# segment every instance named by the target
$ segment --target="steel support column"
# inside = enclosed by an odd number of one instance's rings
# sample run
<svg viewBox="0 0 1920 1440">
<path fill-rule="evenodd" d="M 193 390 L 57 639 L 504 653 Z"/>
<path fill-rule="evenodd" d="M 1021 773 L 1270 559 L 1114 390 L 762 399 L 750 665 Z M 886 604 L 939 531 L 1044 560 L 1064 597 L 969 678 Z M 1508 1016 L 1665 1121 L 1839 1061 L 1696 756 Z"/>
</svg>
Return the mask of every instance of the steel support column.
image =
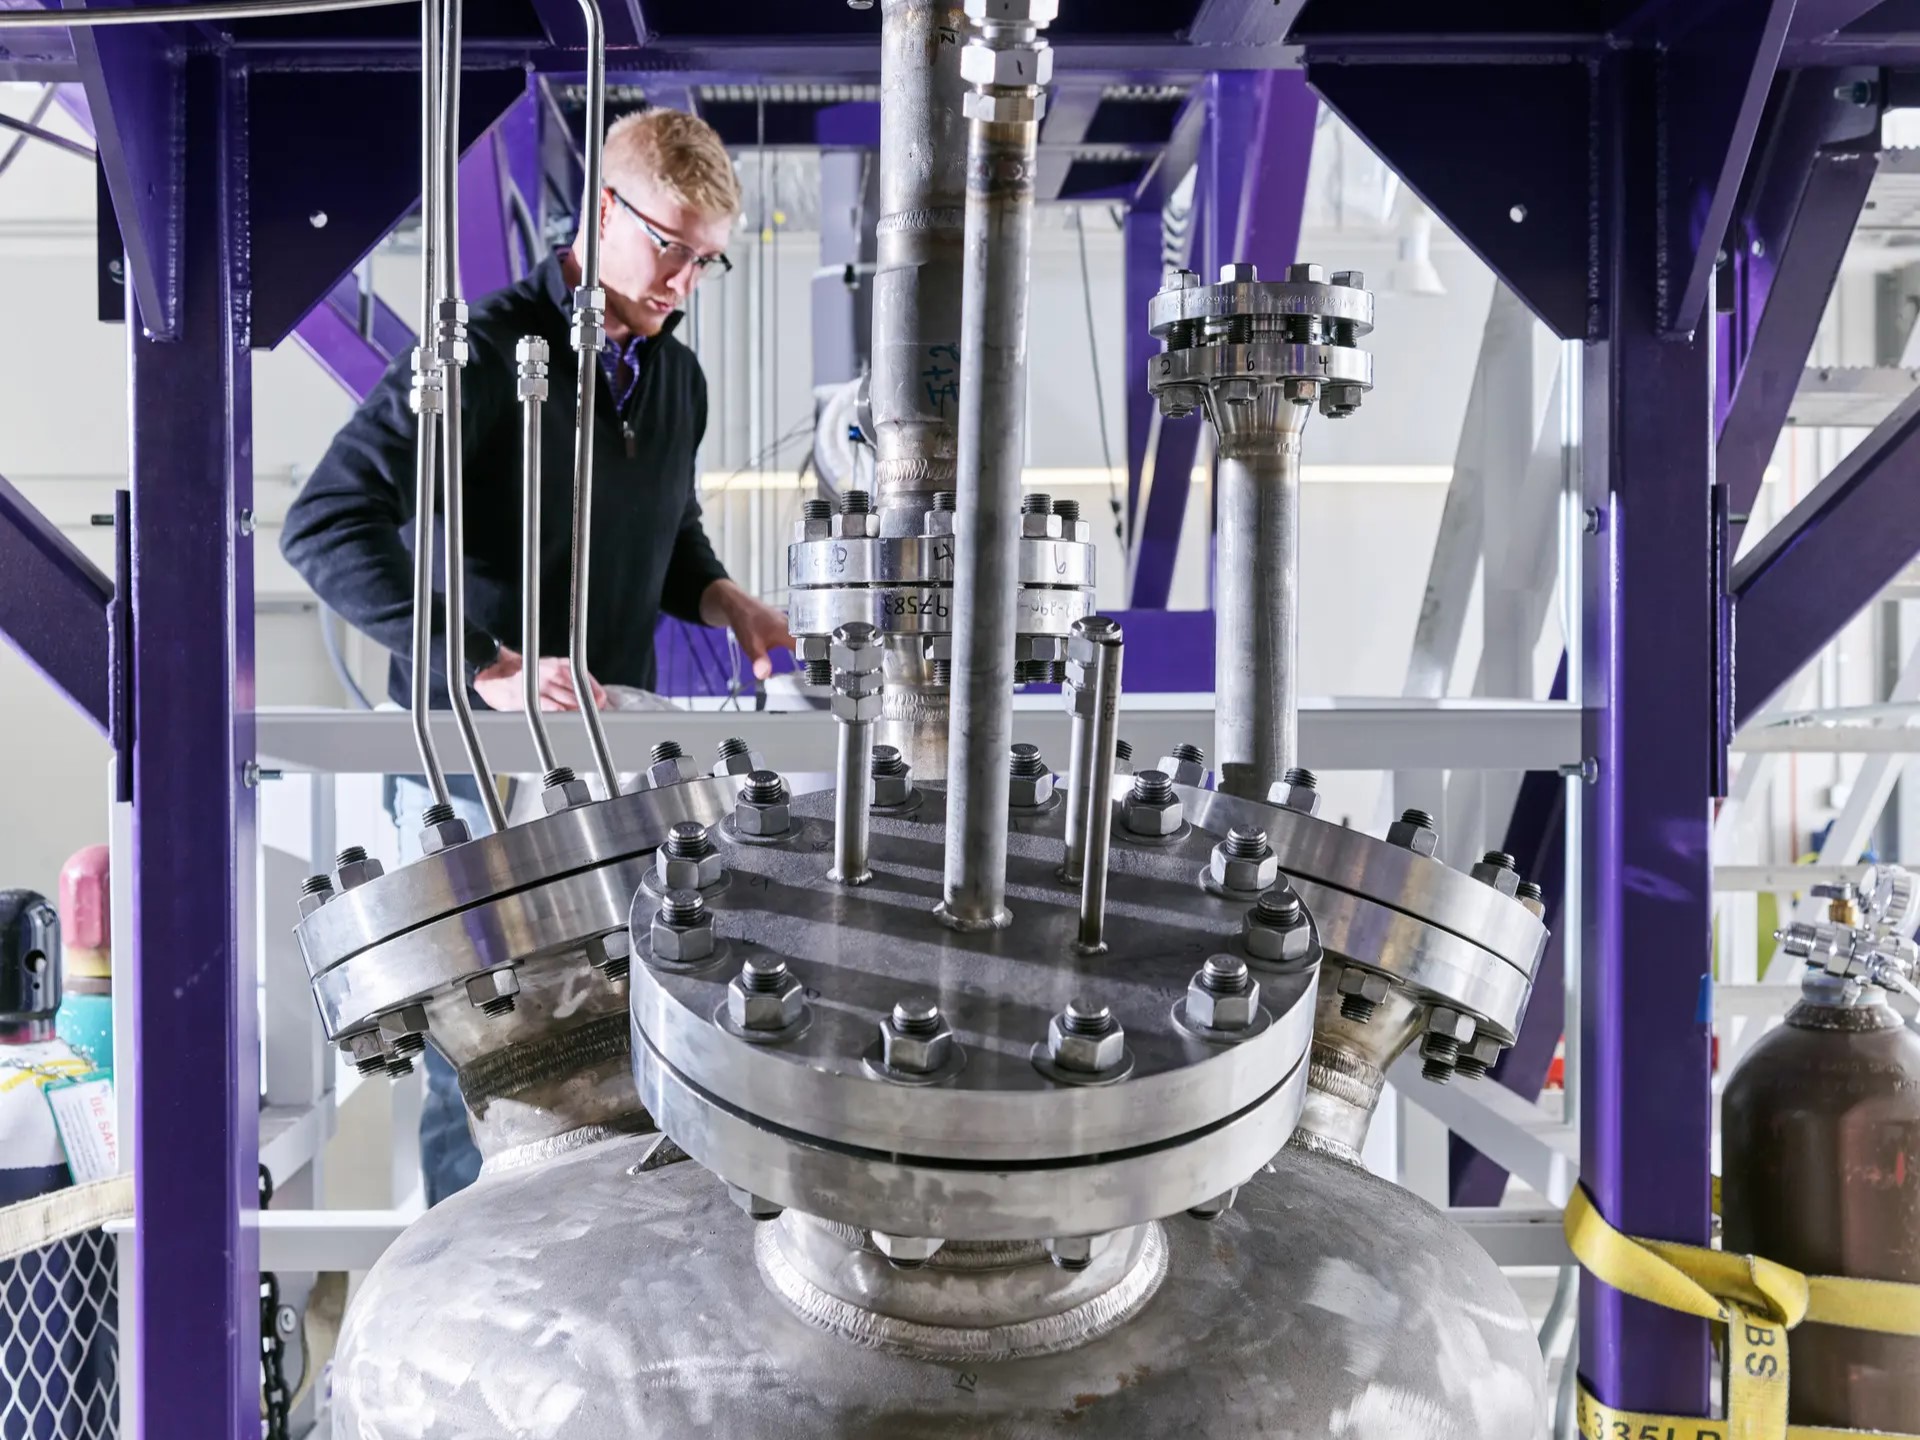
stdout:
<svg viewBox="0 0 1920 1440">
<path fill-rule="evenodd" d="M 1581 1172 L 1602 1214 L 1625 1233 L 1702 1245 L 1709 1241 L 1710 1089 L 1708 1004 L 1710 933 L 1709 799 L 1713 782 L 1716 606 L 1710 583 L 1713 389 L 1711 327 L 1699 326 L 1690 340 L 1663 340 L 1657 262 L 1662 208 L 1656 157 L 1660 109 L 1655 58 L 1634 52 L 1602 64 L 1598 166 L 1603 334 L 1587 358 L 1583 458 L 1586 504 L 1598 511 L 1584 563 L 1586 748 L 1597 764 L 1582 840 L 1586 910 L 1583 942 Z M 1587 1276 L 1581 1285 L 1581 1375 L 1601 1402 L 1633 1410 L 1707 1415 L 1710 1348 L 1706 1323 L 1623 1296 Z"/>
<path fill-rule="evenodd" d="M 1741 723 L 1783 686 L 1920 553 L 1920 490 L 1914 485 L 1915 467 L 1920 464 L 1920 396 L 1917 392 L 1868 435 L 1736 564 L 1731 581 L 1740 616 L 1735 656 L 1736 718 Z"/>
<path fill-rule="evenodd" d="M 108 610 L 112 600 L 113 585 L 65 536 L 4 479 L 0 477 L 0 634 L 103 733 L 109 731 Z"/>
<path fill-rule="evenodd" d="M 136 1218 L 132 1255 L 137 1302 L 128 1316 L 140 1357 L 134 1431 L 145 1436 L 250 1437 L 260 1434 L 256 1233 L 258 1082 L 255 955 L 255 792 L 243 783 L 243 766 L 253 753 L 253 561 L 238 518 L 251 503 L 247 81 L 216 54 L 186 59 L 177 339 L 163 343 L 130 324 L 134 727 L 134 990 Z"/>
<path fill-rule="evenodd" d="M 1126 215 L 1123 239 L 1126 317 L 1129 543 L 1131 564 L 1130 603 L 1134 608 L 1165 608 L 1168 601 L 1194 464 L 1204 420 L 1197 414 L 1178 419 L 1163 418 L 1147 384 L 1151 357 L 1162 348 L 1147 329 L 1148 303 L 1161 286 L 1164 264 L 1161 211 L 1135 209 Z"/>
</svg>

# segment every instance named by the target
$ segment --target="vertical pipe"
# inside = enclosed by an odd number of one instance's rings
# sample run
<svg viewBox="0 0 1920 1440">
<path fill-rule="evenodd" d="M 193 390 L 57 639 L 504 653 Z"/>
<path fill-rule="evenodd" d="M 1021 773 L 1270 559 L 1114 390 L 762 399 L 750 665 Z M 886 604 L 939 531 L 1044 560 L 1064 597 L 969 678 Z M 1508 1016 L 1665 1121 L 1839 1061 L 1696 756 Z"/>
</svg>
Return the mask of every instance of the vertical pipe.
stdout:
<svg viewBox="0 0 1920 1440">
<path fill-rule="evenodd" d="M 413 351 L 413 383 L 410 400 L 417 419 L 413 620 L 410 703 L 413 732 L 425 776 L 436 805 L 448 804 L 449 792 L 431 729 L 431 673 L 434 597 L 432 578 L 432 549 L 438 417 L 444 398 L 434 353 L 435 301 L 438 292 L 439 122 L 437 51 L 440 27 L 440 0 L 421 0 L 421 67 L 422 191 L 420 233 L 422 251 L 420 344 Z"/>
<path fill-rule="evenodd" d="M 541 409 L 549 393 L 549 344 L 542 338 L 529 336 L 518 341 L 518 386 L 522 403 L 523 525 L 522 627 L 523 687 L 522 700 L 538 762 L 543 772 L 552 773 L 558 765 L 542 714 L 539 675 L 542 570 L 541 561 Z"/>
<path fill-rule="evenodd" d="M 1238 404 L 1277 411 L 1279 433 L 1263 425 L 1242 439 L 1229 427 L 1219 427 L 1217 540 L 1215 756 L 1220 791 L 1260 801 L 1297 761 L 1298 524 L 1301 436 L 1311 405 L 1282 398 L 1283 388 L 1269 385 L 1256 401 L 1214 402 L 1216 409 Z"/>
<path fill-rule="evenodd" d="M 586 727 L 596 767 L 608 799 L 619 794 L 619 783 L 605 729 L 595 701 L 588 662 L 588 614 L 593 473 L 593 439 L 599 368 L 598 353 L 604 341 L 604 293 L 599 287 L 599 215 L 603 181 L 606 41 L 598 0 L 579 0 L 586 30 L 587 72 L 586 146 L 580 232 L 582 239 L 581 282 L 574 295 L 573 337 L 578 359 L 577 427 L 575 445 L 569 659 L 576 699 Z"/>
<path fill-rule="evenodd" d="M 1095 692 L 1087 682 L 1091 679 L 1072 655 L 1073 640 L 1069 641 L 1068 681 L 1062 686 L 1063 703 L 1069 715 L 1070 737 L 1068 776 L 1064 809 L 1064 854 L 1058 877 L 1069 884 L 1079 884 L 1083 873 L 1086 840 L 1084 828 L 1092 782 L 1092 739 Z M 1075 640 L 1087 621 L 1075 621 Z"/>
<path fill-rule="evenodd" d="M 458 234 L 458 125 L 464 0 L 443 0 L 443 42 L 441 48 L 439 156 L 442 195 L 439 244 L 440 278 L 436 341 L 443 377 L 442 437 L 445 619 L 445 669 L 449 700 L 482 804 L 494 832 L 506 829 L 504 809 L 474 723 L 465 674 L 463 420 L 461 398 L 461 372 L 467 357 L 466 308 L 459 298 Z"/>
<path fill-rule="evenodd" d="M 1122 627 L 1106 617 L 1092 617 L 1079 623 L 1091 651 L 1088 667 L 1092 697 L 1092 730 L 1089 740 L 1089 783 L 1082 825 L 1081 849 L 1084 856 L 1077 946 L 1085 954 L 1105 951 L 1103 935 L 1112 823 L 1112 796 L 1124 651 Z"/>
<path fill-rule="evenodd" d="M 873 878 L 869 863 L 870 806 L 873 791 L 870 763 L 874 722 L 879 712 L 883 644 L 876 627 L 862 621 L 838 627 L 832 636 L 833 692 L 831 706 L 839 723 L 836 768 L 834 862 L 828 877 L 846 885 L 860 885 Z"/>
<path fill-rule="evenodd" d="M 968 52 L 985 52 L 983 70 L 991 74 L 1009 53 L 1025 57 L 1019 70 L 1040 82 L 1029 86 L 981 85 L 966 98 L 969 132 L 961 341 L 954 611 L 953 709 L 960 722 L 952 726 L 944 900 L 937 913 L 957 929 L 998 928 L 1011 918 L 1005 907 L 1009 776 L 1005 757 L 1010 744 L 1026 370 L 1026 330 L 1037 133 L 1049 55 L 1032 22 L 1008 23 L 982 14 L 989 6 L 971 3 L 980 28 Z"/>
</svg>

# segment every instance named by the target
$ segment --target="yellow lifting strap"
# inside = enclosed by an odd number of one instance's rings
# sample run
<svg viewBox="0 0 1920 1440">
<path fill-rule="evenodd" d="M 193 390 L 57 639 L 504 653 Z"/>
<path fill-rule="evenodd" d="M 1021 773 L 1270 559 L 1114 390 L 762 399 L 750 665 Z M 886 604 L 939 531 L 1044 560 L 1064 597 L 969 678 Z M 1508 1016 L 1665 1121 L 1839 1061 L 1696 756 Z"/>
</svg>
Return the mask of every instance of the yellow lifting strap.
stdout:
<svg viewBox="0 0 1920 1440">
<path fill-rule="evenodd" d="M 1564 1211 L 1564 1229 L 1570 1247 L 1583 1268 L 1611 1287 L 1651 1303 L 1727 1326 L 1727 1419 L 1719 1420 L 1629 1412 L 1602 1405 L 1580 1386 L 1578 1417 L 1583 1440 L 1873 1440 L 1917 1440 L 1887 1433 L 1788 1425 L 1787 1331 L 1804 1320 L 1920 1338 L 1920 1285 L 1810 1275 L 1762 1258 L 1695 1246 L 1629 1237 L 1608 1224 L 1580 1186 Z"/>
</svg>

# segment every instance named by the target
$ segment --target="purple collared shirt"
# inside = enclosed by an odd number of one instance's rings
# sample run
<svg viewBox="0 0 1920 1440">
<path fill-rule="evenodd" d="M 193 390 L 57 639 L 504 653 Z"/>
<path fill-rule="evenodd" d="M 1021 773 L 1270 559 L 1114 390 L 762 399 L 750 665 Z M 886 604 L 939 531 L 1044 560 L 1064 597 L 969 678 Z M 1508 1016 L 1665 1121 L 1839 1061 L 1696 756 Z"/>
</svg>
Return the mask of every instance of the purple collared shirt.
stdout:
<svg viewBox="0 0 1920 1440">
<path fill-rule="evenodd" d="M 608 344 L 600 352 L 601 362 L 605 370 L 617 413 L 623 413 L 639 378 L 641 354 L 647 339 L 644 335 L 635 334 L 622 346 Z"/>
</svg>

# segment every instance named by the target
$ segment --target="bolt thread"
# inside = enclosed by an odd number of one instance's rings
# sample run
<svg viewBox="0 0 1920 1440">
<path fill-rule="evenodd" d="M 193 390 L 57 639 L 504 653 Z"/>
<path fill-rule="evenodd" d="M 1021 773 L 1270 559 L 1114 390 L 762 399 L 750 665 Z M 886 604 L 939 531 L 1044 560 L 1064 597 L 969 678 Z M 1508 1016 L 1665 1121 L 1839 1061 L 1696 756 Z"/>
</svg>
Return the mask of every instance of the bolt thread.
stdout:
<svg viewBox="0 0 1920 1440">
<path fill-rule="evenodd" d="M 1303 906 L 1297 894 L 1289 886 L 1275 886 L 1264 892 L 1256 903 L 1256 912 L 1261 919 L 1278 926 L 1289 926 L 1297 922 L 1303 913 Z"/>
<path fill-rule="evenodd" d="M 1458 1057 L 1453 1068 L 1461 1076 L 1471 1079 L 1484 1078 L 1490 1071 L 1490 1066 L 1485 1062 L 1469 1054 L 1463 1054 Z"/>
<path fill-rule="evenodd" d="M 311 896 L 331 893 L 333 887 L 329 876 L 323 874 L 307 876 L 301 883 L 300 892 L 302 896 Z"/>
<path fill-rule="evenodd" d="M 1425 1060 L 1422 1069 L 1423 1078 L 1431 1082 L 1444 1085 L 1448 1083 L 1452 1077 L 1455 1069 L 1454 1065 L 1446 1060 L 1436 1057 L 1430 1057 Z"/>
<path fill-rule="evenodd" d="M 1133 747 L 1129 741 L 1122 739 L 1116 741 L 1115 754 L 1116 760 L 1122 762 L 1131 762 L 1133 755 Z"/>
<path fill-rule="evenodd" d="M 482 1014 L 491 1017 L 496 1017 L 513 1012 L 516 1005 L 516 995 L 508 994 L 494 997 L 481 1006 Z"/>
<path fill-rule="evenodd" d="M 1103 1005 L 1097 1006 L 1083 1000 L 1076 1000 L 1069 1003 L 1061 1017 L 1061 1028 L 1068 1033 L 1084 1036 L 1100 1036 L 1109 1033 L 1114 1027 L 1115 1023 L 1109 1009 Z"/>
<path fill-rule="evenodd" d="M 1490 851 L 1483 855 L 1482 864 L 1490 866 L 1500 870 L 1517 870 L 1517 865 L 1513 856 L 1504 852 Z"/>
<path fill-rule="evenodd" d="M 1310 770 L 1300 767 L 1293 767 L 1286 771 L 1284 777 L 1284 783 L 1290 786 L 1295 786 L 1312 789 L 1317 787 L 1317 776 Z"/>
<path fill-rule="evenodd" d="M 1061 661 L 1036 662 L 1039 668 L 1036 678 L 1037 683 L 1056 684 L 1064 684 L 1066 680 L 1066 661 Z"/>
<path fill-rule="evenodd" d="M 688 859 L 699 859 L 713 852 L 713 846 L 706 827 L 698 821 L 685 821 L 674 824 L 665 843 L 665 851 L 671 858 Z"/>
<path fill-rule="evenodd" d="M 776 958 L 770 960 L 755 958 L 744 964 L 741 974 L 741 982 L 744 988 L 755 993 L 773 993 L 778 991 L 787 977 L 787 967 L 784 961 Z"/>
<path fill-rule="evenodd" d="M 750 747 L 747 741 L 738 737 L 728 737 L 719 742 L 716 756 L 722 760 L 746 756 L 750 753 Z"/>
<path fill-rule="evenodd" d="M 616 982 L 627 978 L 630 973 L 630 958 L 626 956 L 609 957 L 599 969 L 610 982 Z"/>
<path fill-rule="evenodd" d="M 825 499 L 810 499 L 803 502 L 802 515 L 803 520 L 823 520 L 830 519 L 833 513 L 833 505 Z"/>
<path fill-rule="evenodd" d="M 1201 327 L 1198 321 L 1185 320 L 1171 323 L 1167 328 L 1166 345 L 1169 350 L 1181 350 L 1194 347 L 1199 337 Z"/>
<path fill-rule="evenodd" d="M 455 812 L 451 803 L 434 803 L 422 811 L 422 826 L 430 827 L 448 823 L 455 819 Z"/>
<path fill-rule="evenodd" d="M 871 752 L 871 773 L 875 778 L 897 776 L 905 774 L 908 768 L 897 748 L 890 745 L 876 745 Z"/>
<path fill-rule="evenodd" d="M 927 1005 L 923 1012 L 905 1002 L 896 1002 L 892 1012 L 892 1021 L 895 1029 L 902 1034 L 916 1036 L 928 1036 L 939 1032 L 941 1017 L 937 1006 Z"/>
<path fill-rule="evenodd" d="M 1267 833 L 1262 828 L 1235 826 L 1230 830 L 1225 842 L 1226 853 L 1233 858 L 1255 860 L 1263 859 L 1269 852 Z"/>
<path fill-rule="evenodd" d="M 354 845 L 345 848 L 338 852 L 336 859 L 336 868 L 341 868 L 351 864 L 366 861 L 368 857 L 367 852 L 363 846 Z"/>
<path fill-rule="evenodd" d="M 749 773 L 740 791 L 740 798 L 754 804 L 770 805 L 779 803 L 787 798 L 787 787 L 782 776 L 772 771 L 762 770 Z"/>
<path fill-rule="evenodd" d="M 570 784 L 577 779 L 576 772 L 570 767 L 562 765 L 549 770 L 543 777 L 543 788 L 552 789 Z"/>
<path fill-rule="evenodd" d="M 411 1059 L 404 1056 L 397 1055 L 390 1059 L 383 1060 L 382 1065 L 390 1077 L 394 1079 L 404 1078 L 412 1073 L 413 1067 Z"/>
<path fill-rule="evenodd" d="M 1030 743 L 1022 742 L 1011 745 L 1009 755 L 1009 774 L 1014 777 L 1037 778 L 1048 773 L 1046 764 L 1037 746 Z"/>
<path fill-rule="evenodd" d="M 1436 827 L 1433 817 L 1429 813 L 1419 809 L 1406 809 L 1400 816 L 1401 823 L 1423 829 L 1432 829 Z"/>
<path fill-rule="evenodd" d="M 936 512 L 954 512 L 957 507 L 957 491 L 936 491 L 932 493 L 931 508 Z"/>
<path fill-rule="evenodd" d="M 686 928 L 698 922 L 706 910 L 705 900 L 699 893 L 692 891 L 674 891 L 663 897 L 658 916 L 669 925 L 680 928 Z"/>
<path fill-rule="evenodd" d="M 1210 992 L 1218 994 L 1238 994 L 1249 988 L 1250 978 L 1246 964 L 1236 957 L 1225 955 L 1216 955 L 1209 958 L 1202 969 L 1200 980 L 1202 987 Z"/>
<path fill-rule="evenodd" d="M 1180 761 L 1202 766 L 1206 764 L 1206 753 L 1201 747 L 1188 743 L 1174 745 L 1171 753 L 1172 757 Z"/>
<path fill-rule="evenodd" d="M 1156 769 L 1136 772 L 1133 778 L 1132 796 L 1139 801 L 1149 803 L 1161 803 L 1172 799 L 1174 794 L 1172 778 L 1164 772 Z"/>
<path fill-rule="evenodd" d="M 418 1032 L 410 1032 L 396 1038 L 391 1045 L 392 1052 L 397 1056 L 411 1056 L 422 1052 L 427 1044 L 425 1034 Z"/>
<path fill-rule="evenodd" d="M 1016 685 L 1033 683 L 1035 676 L 1036 662 L 1029 660 L 1016 660 L 1013 669 L 1013 678 Z"/>
<path fill-rule="evenodd" d="M 652 748 L 650 754 L 650 763 L 656 763 L 683 758 L 684 752 L 681 746 L 675 741 L 667 740 L 656 743 Z"/>
<path fill-rule="evenodd" d="M 1030 515 L 1045 515 L 1052 512 L 1053 503 L 1051 496 L 1043 492 L 1030 492 L 1022 498 L 1022 513 Z"/>
<path fill-rule="evenodd" d="M 833 667 L 830 659 L 806 660 L 803 667 L 805 682 L 810 685 L 818 687 L 830 686 L 833 679 Z"/>
<path fill-rule="evenodd" d="M 1451 1037 L 1430 1031 L 1424 1038 L 1421 1048 L 1421 1054 L 1430 1061 L 1437 1061 L 1451 1068 L 1457 1061 L 1461 1052 L 1459 1042 Z"/>
<path fill-rule="evenodd" d="M 850 490 L 843 493 L 840 506 L 842 515 L 863 515 L 872 513 L 873 507 L 871 493 L 861 490 Z"/>
<path fill-rule="evenodd" d="M 951 686 L 952 663 L 951 659 L 933 659 L 930 663 L 929 675 L 933 684 L 939 686 Z"/>
<path fill-rule="evenodd" d="M 1055 499 L 1052 504 L 1052 513 L 1068 523 L 1077 522 L 1081 516 L 1081 507 L 1078 501 L 1063 499 Z"/>
<path fill-rule="evenodd" d="M 377 1054 L 354 1060 L 354 1067 L 361 1076 L 368 1076 L 386 1069 L 387 1063 L 384 1056 Z"/>
<path fill-rule="evenodd" d="M 1532 900 L 1538 902 L 1544 900 L 1544 890 L 1537 882 L 1523 881 L 1518 886 L 1516 892 L 1516 898 L 1523 900 Z"/>
<path fill-rule="evenodd" d="M 1344 1018 L 1357 1024 L 1364 1024 L 1370 1021 L 1377 1007 L 1377 1003 L 1356 993 L 1342 996 L 1340 1007 L 1340 1012 Z"/>
</svg>

